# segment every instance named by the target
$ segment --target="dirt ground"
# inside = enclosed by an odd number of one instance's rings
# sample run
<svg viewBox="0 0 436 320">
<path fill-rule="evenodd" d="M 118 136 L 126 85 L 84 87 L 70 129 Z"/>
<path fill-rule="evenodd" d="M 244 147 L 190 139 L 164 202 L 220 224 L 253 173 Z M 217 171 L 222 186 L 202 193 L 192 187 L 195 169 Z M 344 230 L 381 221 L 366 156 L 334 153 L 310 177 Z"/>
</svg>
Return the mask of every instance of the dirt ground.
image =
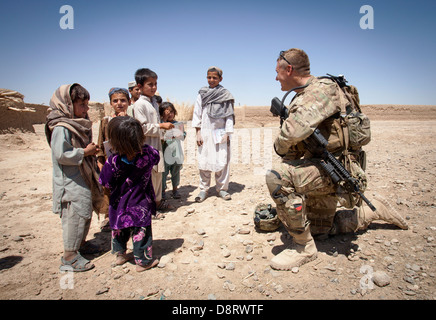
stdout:
<svg viewBox="0 0 436 320">
<path fill-rule="evenodd" d="M 102 248 L 101 254 L 86 256 L 95 264 L 95 268 L 85 273 L 60 273 L 59 268 L 63 249 L 60 217 L 52 213 L 52 168 L 50 150 L 45 139 L 43 125 L 35 125 L 35 133 L 0 134 L 0 266 L 0 299 L 25 300 L 163 300 L 286 300 L 290 299 L 399 300 L 434 300 L 436 296 L 435 238 L 436 234 L 436 195 L 434 191 L 436 158 L 436 106 L 382 106 L 364 106 L 364 111 L 371 117 L 372 141 L 366 148 L 368 157 L 367 171 L 370 181 L 366 195 L 370 200 L 375 192 L 385 197 L 409 222 L 409 230 L 402 230 L 382 222 L 373 222 L 366 231 L 336 236 L 316 241 L 319 253 L 317 259 L 292 271 L 274 271 L 269 266 L 270 259 L 285 248 L 293 246 L 292 240 L 283 227 L 274 232 L 259 232 L 253 224 L 253 209 L 260 202 L 272 203 L 265 185 L 263 173 L 270 160 L 278 161 L 277 156 L 271 152 L 271 143 L 278 131 L 278 119 L 271 116 L 267 107 L 238 107 L 236 120 L 239 136 L 250 137 L 251 145 L 238 143 L 238 156 L 231 166 L 230 201 L 225 201 L 217 197 L 214 188 L 204 203 L 195 203 L 199 176 L 195 162 L 194 135 L 188 130 L 185 162 L 181 175 L 181 200 L 168 200 L 177 208 L 160 220 L 153 220 L 153 255 L 160 258 L 160 266 L 142 273 L 136 273 L 134 264 L 129 262 L 122 266 L 113 266 L 114 257 L 110 252 L 110 234 L 100 232 L 98 216 L 94 214 L 88 240 Z"/>
</svg>

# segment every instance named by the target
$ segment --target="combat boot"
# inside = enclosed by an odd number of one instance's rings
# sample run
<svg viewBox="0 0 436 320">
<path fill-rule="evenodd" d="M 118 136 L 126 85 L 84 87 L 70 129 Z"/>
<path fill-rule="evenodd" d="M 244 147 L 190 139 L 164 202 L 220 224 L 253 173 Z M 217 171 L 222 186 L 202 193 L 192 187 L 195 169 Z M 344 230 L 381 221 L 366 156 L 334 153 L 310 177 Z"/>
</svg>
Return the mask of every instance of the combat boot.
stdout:
<svg viewBox="0 0 436 320">
<path fill-rule="evenodd" d="M 379 195 L 376 195 L 375 198 L 371 201 L 377 211 L 372 211 L 365 203 L 359 208 L 358 217 L 358 223 L 357 230 L 363 230 L 367 228 L 370 223 L 377 220 L 381 220 L 397 226 L 402 229 L 407 230 L 408 228 L 408 224 L 404 219 L 397 211 L 394 207 L 392 207 L 388 201 Z"/>
<path fill-rule="evenodd" d="M 310 231 L 309 225 L 302 234 L 292 234 L 296 245 L 295 249 L 286 249 L 272 259 L 270 263 L 271 268 L 278 270 L 290 270 L 294 267 L 298 267 L 313 260 L 317 259 L 317 249 L 313 238 Z"/>
</svg>

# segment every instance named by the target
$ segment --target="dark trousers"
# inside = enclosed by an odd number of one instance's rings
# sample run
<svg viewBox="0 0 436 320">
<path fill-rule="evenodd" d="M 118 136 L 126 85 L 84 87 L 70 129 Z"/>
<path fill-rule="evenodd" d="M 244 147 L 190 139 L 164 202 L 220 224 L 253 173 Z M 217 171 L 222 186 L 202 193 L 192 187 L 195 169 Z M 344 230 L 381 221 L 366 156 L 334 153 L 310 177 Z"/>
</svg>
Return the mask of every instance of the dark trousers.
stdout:
<svg viewBox="0 0 436 320">
<path fill-rule="evenodd" d="M 127 243 L 131 236 L 133 245 L 133 252 L 136 264 L 138 265 L 145 266 L 152 262 L 152 230 L 151 225 L 146 227 L 131 227 L 123 229 L 117 230 L 112 230 L 112 253 L 117 254 L 122 254 L 126 253 L 127 247 Z"/>
</svg>

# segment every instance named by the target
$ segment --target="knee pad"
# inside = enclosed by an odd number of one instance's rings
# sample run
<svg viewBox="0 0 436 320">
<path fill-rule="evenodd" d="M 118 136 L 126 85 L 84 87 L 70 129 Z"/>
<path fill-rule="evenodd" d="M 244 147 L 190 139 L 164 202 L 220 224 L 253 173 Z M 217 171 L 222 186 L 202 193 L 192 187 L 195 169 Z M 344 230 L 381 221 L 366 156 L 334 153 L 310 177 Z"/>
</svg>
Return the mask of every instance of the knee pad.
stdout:
<svg viewBox="0 0 436 320">
<path fill-rule="evenodd" d="M 281 176 L 280 175 L 277 171 L 273 170 L 268 170 L 266 174 L 266 182 L 269 192 L 271 196 L 275 202 L 279 201 L 283 196 L 279 194 L 278 193 L 282 186 Z"/>
</svg>

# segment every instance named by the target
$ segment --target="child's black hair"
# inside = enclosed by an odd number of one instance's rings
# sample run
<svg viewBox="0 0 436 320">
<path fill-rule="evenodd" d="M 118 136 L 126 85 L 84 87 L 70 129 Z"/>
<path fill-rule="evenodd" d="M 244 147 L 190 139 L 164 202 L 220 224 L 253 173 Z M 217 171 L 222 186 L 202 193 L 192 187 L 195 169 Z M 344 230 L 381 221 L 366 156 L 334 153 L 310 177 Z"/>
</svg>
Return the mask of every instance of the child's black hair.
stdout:
<svg viewBox="0 0 436 320">
<path fill-rule="evenodd" d="M 175 116 L 177 115 L 177 111 L 173 104 L 170 102 L 166 102 L 168 101 L 164 102 L 160 105 L 159 110 L 160 116 L 163 116 L 164 114 L 165 109 L 170 108 L 173 110 Z"/>
<path fill-rule="evenodd" d="M 120 116 L 112 118 L 109 122 L 108 129 L 108 134 L 110 143 L 115 151 L 121 155 L 130 155 L 135 154 L 142 151 L 142 147 L 144 143 L 145 138 L 140 122 L 134 118 L 127 116 Z"/>
<path fill-rule="evenodd" d="M 140 68 L 142 69 L 138 69 L 135 73 L 135 80 L 138 85 L 144 85 L 145 81 L 149 78 L 153 78 L 156 79 L 158 78 L 157 74 L 153 71 L 147 68 Z"/>
</svg>

